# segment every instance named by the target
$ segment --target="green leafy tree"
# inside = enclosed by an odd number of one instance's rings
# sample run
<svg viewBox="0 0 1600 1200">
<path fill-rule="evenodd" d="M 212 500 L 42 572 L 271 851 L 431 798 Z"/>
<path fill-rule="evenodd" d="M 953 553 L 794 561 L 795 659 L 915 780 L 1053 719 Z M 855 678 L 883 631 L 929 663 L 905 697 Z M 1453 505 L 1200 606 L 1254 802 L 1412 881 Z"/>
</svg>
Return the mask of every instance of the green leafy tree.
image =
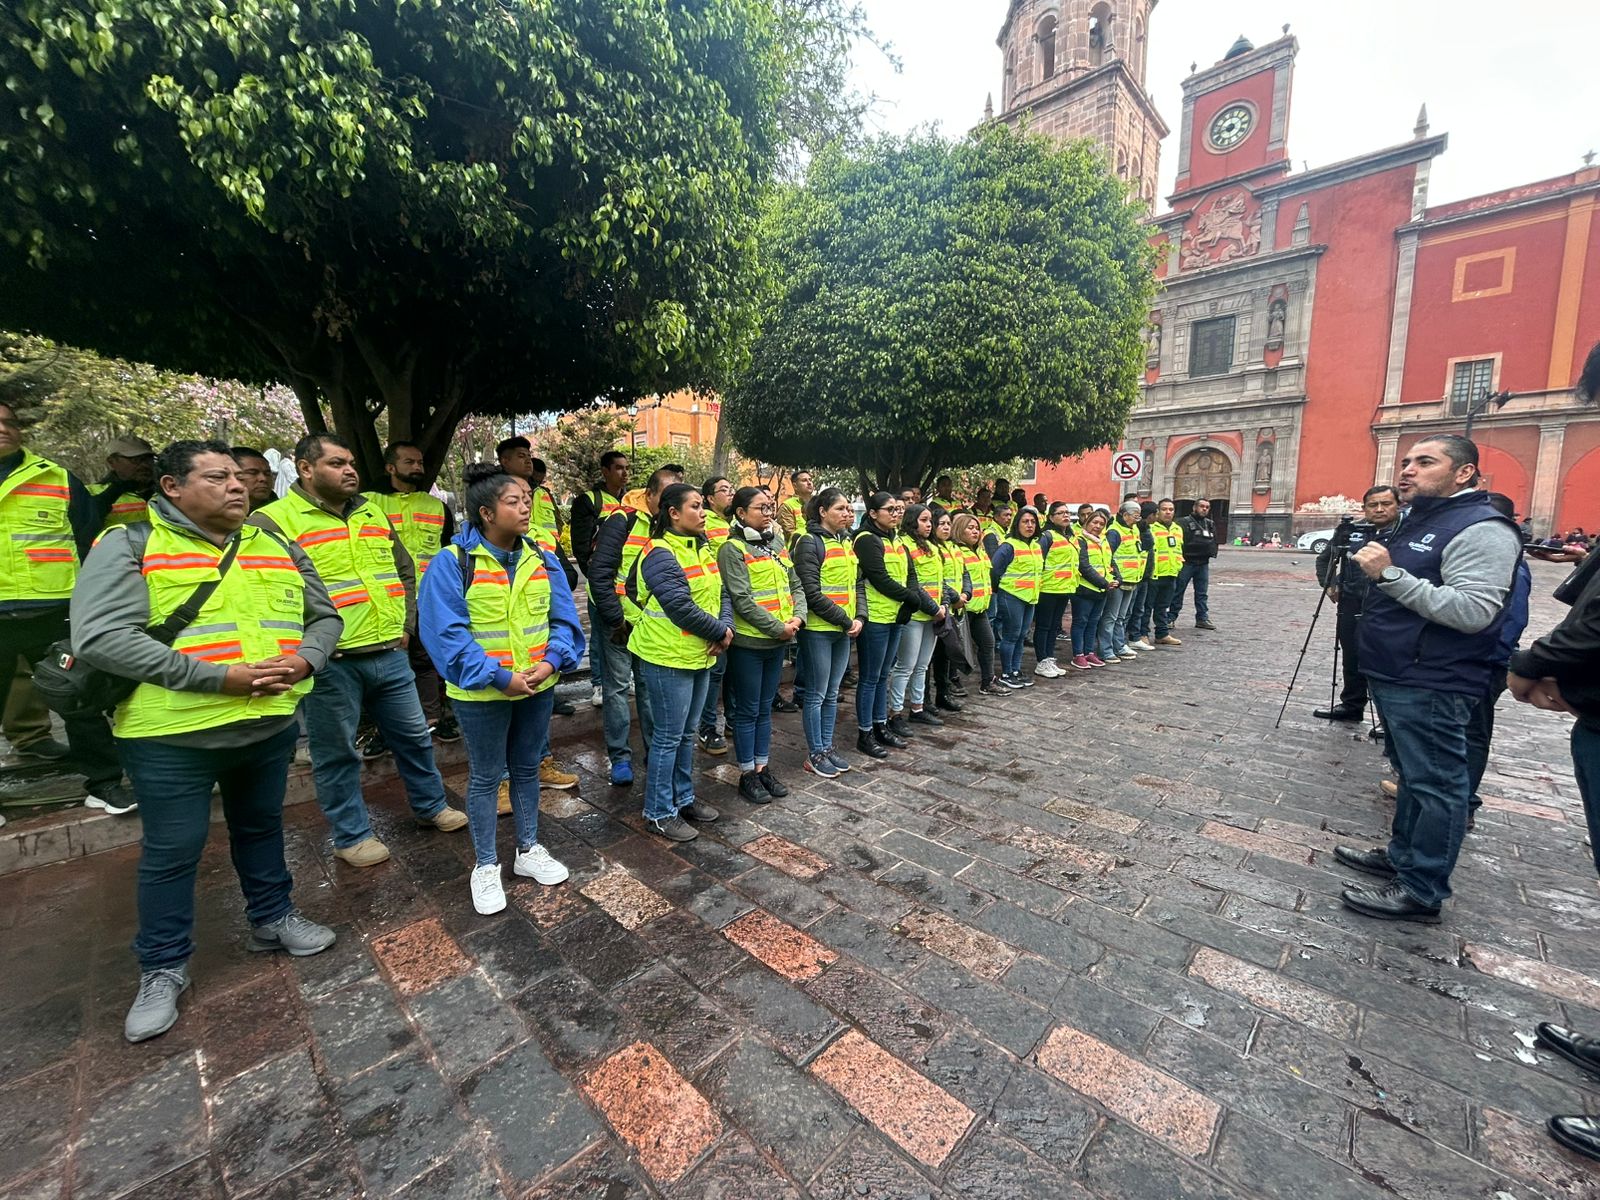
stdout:
<svg viewBox="0 0 1600 1200">
<path fill-rule="evenodd" d="M 418 442 L 436 472 L 463 414 L 550 411 L 700 383 L 722 368 L 750 327 L 754 223 L 779 156 L 781 100 L 819 57 L 779 23 L 770 0 L 448 0 L 19 0 L 0 11 L 0 322 L 115 355 L 204 374 L 289 383 L 312 430 L 330 423 L 354 442 L 365 477 L 380 479 L 383 434 Z"/>
<path fill-rule="evenodd" d="M 1117 441 L 1138 396 L 1142 328 L 1154 290 L 1153 259 L 1138 207 L 1089 143 L 1062 146 L 1042 136 L 990 124 L 954 144 L 929 133 L 877 140 L 859 155 L 833 150 L 815 158 L 805 186 L 786 190 L 773 202 L 762 228 L 769 288 L 749 362 L 724 395 L 723 417 L 739 450 L 767 461 L 853 468 L 862 489 L 928 484 L 941 471 L 1012 458 L 1056 459 Z"/>
<path fill-rule="evenodd" d="M 599 477 L 600 459 L 610 449 L 629 449 L 635 425 L 634 420 L 626 410 L 610 406 L 595 406 L 565 416 L 537 438 L 538 454 L 546 460 L 550 485 L 557 497 L 567 497 L 592 487 Z"/>
</svg>

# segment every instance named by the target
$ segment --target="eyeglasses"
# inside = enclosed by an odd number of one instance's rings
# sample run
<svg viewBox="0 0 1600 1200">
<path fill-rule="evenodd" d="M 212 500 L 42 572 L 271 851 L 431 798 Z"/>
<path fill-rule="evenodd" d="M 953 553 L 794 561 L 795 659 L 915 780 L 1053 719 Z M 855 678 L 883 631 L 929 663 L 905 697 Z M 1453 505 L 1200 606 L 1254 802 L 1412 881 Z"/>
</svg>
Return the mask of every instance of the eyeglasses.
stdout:
<svg viewBox="0 0 1600 1200">
<path fill-rule="evenodd" d="M 755 511 L 770 514 L 776 513 L 776 506 L 772 504 L 754 505 Z"/>
</svg>

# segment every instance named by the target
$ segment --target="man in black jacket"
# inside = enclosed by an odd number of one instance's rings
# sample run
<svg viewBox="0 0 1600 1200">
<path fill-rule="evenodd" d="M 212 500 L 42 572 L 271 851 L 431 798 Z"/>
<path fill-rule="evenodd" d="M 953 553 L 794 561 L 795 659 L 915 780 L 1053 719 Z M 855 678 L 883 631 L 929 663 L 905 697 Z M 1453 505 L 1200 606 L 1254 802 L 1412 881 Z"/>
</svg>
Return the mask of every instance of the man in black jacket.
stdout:
<svg viewBox="0 0 1600 1200">
<path fill-rule="evenodd" d="M 1382 540 L 1398 519 L 1400 510 L 1398 493 L 1392 485 L 1377 485 L 1367 490 L 1363 498 L 1363 520 L 1347 527 L 1319 553 L 1316 564 L 1317 579 L 1337 607 L 1336 637 L 1343 657 L 1344 682 L 1339 701 L 1330 708 L 1315 710 L 1312 716 L 1326 720 L 1358 722 L 1363 719 L 1368 701 L 1367 683 L 1360 664 L 1358 634 L 1358 623 L 1369 585 L 1367 576 L 1354 561 L 1354 554 L 1371 539 Z M 1336 574 L 1334 560 L 1341 550 L 1343 555 Z"/>
<path fill-rule="evenodd" d="M 1211 517 L 1209 498 L 1194 501 L 1192 512 L 1177 522 L 1183 531 L 1183 563 L 1168 612 L 1168 626 L 1174 625 L 1183 606 L 1184 595 L 1192 580 L 1194 590 L 1195 628 L 1203 630 L 1216 629 L 1209 619 L 1208 597 L 1209 589 L 1209 568 L 1212 560 L 1217 554 L 1217 540 L 1214 522 Z"/>
<path fill-rule="evenodd" d="M 604 515 L 620 506 L 622 496 L 627 488 L 630 464 L 628 456 L 618 449 L 603 453 L 600 462 L 600 480 L 592 489 L 575 497 L 571 506 L 569 526 L 573 556 L 585 578 L 589 577 L 595 538 Z M 592 691 L 591 704 L 595 707 L 603 706 L 606 654 L 601 644 L 603 632 L 595 602 L 589 598 L 587 605 L 590 632 L 589 651 Z"/>
</svg>

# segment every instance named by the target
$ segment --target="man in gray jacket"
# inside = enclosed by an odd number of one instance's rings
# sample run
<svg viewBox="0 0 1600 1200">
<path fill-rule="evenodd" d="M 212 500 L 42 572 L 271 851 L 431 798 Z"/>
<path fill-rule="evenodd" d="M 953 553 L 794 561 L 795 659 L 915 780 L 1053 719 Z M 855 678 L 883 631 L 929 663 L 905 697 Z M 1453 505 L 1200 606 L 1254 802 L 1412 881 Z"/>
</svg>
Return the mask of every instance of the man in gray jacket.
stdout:
<svg viewBox="0 0 1600 1200">
<path fill-rule="evenodd" d="M 180 440 L 159 455 L 149 523 L 109 530 L 87 558 L 71 600 L 73 650 L 92 667 L 139 682 L 117 709 L 114 727 L 119 753 L 140 801 L 144 840 L 138 874 L 139 930 L 133 946 L 141 967 L 139 990 L 125 1022 L 125 1037 L 134 1043 L 163 1034 L 177 1021 L 177 999 L 188 986 L 197 870 L 209 831 L 213 788 L 219 788 L 234 862 L 252 927 L 249 949 L 315 955 L 336 940 L 333 931 L 308 920 L 291 903 L 292 880 L 285 860 L 282 813 L 287 774 L 297 738 L 295 708 L 337 645 L 343 624 L 314 568 L 299 547 L 245 523 L 249 494 L 227 444 Z M 208 586 L 203 606 L 166 641 L 152 635 L 152 628 L 177 615 Z"/>
</svg>

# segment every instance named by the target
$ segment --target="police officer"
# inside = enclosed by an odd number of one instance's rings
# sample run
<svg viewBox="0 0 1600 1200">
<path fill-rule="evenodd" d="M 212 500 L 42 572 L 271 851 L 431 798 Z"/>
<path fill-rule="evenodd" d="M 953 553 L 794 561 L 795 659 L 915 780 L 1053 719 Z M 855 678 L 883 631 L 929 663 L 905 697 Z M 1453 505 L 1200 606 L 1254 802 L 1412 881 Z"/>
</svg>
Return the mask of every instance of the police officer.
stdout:
<svg viewBox="0 0 1600 1200">
<path fill-rule="evenodd" d="M 1156 515 L 1148 522 L 1154 548 L 1151 562 L 1149 600 L 1154 623 L 1154 646 L 1177 646 L 1183 643 L 1170 632 L 1172 618 L 1170 610 L 1183 563 L 1184 530 L 1174 519 L 1175 505 L 1169 497 L 1158 502 Z"/>
<path fill-rule="evenodd" d="M 1400 516 L 1399 493 L 1392 485 L 1376 485 L 1363 494 L 1363 520 L 1340 531 L 1318 555 L 1316 566 L 1317 579 L 1337 608 L 1336 636 L 1343 658 L 1343 686 L 1338 703 L 1331 708 L 1314 710 L 1313 716 L 1324 720 L 1357 722 L 1363 719 L 1368 700 L 1367 681 L 1361 670 L 1358 623 L 1369 586 L 1368 578 L 1353 558 L 1370 540 L 1382 541 Z M 1343 552 L 1336 576 L 1334 559 Z"/>
<path fill-rule="evenodd" d="M 154 489 L 154 450 L 148 442 L 136 436 L 124 436 L 113 441 L 107 448 L 107 475 L 90 489 L 99 501 L 103 528 L 108 528 L 137 523 L 147 519 L 147 506 Z"/>
<path fill-rule="evenodd" d="M 315 433 L 302 438 L 293 451 L 299 478 L 288 494 L 250 516 L 250 523 L 297 543 L 310 560 L 345 623 L 338 646 L 305 706 L 305 721 L 318 800 L 333 829 L 334 855 L 352 866 L 371 867 L 389 859 L 389 849 L 373 834 L 361 787 L 360 758 L 354 741 L 360 714 L 365 708 L 392 752 L 417 822 L 446 832 L 464 829 L 466 814 L 448 806 L 407 653 L 416 628 L 414 563 L 384 513 L 359 494 L 359 479 L 350 445 L 334 433 Z"/>
<path fill-rule="evenodd" d="M 149 506 L 150 533 L 141 556 L 124 530 L 108 533 L 88 557 L 72 601 L 73 646 L 84 661 L 140 684 L 115 710 L 115 735 L 142 805 L 143 836 L 138 878 L 139 929 L 133 945 L 141 970 L 139 989 L 124 1026 L 131 1043 L 161 1035 L 177 1021 L 177 998 L 188 987 L 197 871 L 209 831 L 214 786 L 220 790 L 231 850 L 251 927 L 250 949 L 311 956 L 334 943 L 335 934 L 296 912 L 284 849 L 282 813 L 287 774 L 297 738 L 295 711 L 339 641 L 341 619 L 305 553 L 268 532 L 245 525 L 249 496 L 228 446 L 220 442 L 179 441 L 161 453 L 159 493 Z M 177 612 L 208 584 L 211 589 L 196 617 L 167 644 L 151 636 L 148 628 Z"/>
<path fill-rule="evenodd" d="M 19 657 L 31 664 L 41 661 L 53 643 L 67 636 L 69 602 L 82 560 L 100 529 L 100 509 L 82 482 L 63 467 L 24 448 L 21 424 L 14 409 L 0 402 L 0 551 L 6 568 L 0 571 L 0 697 L 9 696 Z M 77 768 L 86 776 L 86 805 L 120 815 L 137 808 L 135 794 L 122 783 L 122 771 L 109 726 L 100 716 L 64 720 L 68 741 Z"/>
<path fill-rule="evenodd" d="M 1386 744 L 1400 776 L 1393 831 L 1388 847 L 1364 851 L 1336 846 L 1335 855 L 1343 864 L 1387 880 L 1380 889 L 1348 888 L 1341 894 L 1346 907 L 1373 918 L 1437 923 L 1466 829 L 1472 784 L 1468 730 L 1504 655 L 1501 638 L 1522 549 L 1517 526 L 1494 508 L 1487 493 L 1478 491 L 1478 449 L 1469 439 L 1444 434 L 1417 442 L 1402 461 L 1398 491 L 1410 508 L 1385 545 L 1370 540 L 1354 558 L 1371 583 L 1360 625 L 1360 657 L 1387 733 Z"/>
</svg>

